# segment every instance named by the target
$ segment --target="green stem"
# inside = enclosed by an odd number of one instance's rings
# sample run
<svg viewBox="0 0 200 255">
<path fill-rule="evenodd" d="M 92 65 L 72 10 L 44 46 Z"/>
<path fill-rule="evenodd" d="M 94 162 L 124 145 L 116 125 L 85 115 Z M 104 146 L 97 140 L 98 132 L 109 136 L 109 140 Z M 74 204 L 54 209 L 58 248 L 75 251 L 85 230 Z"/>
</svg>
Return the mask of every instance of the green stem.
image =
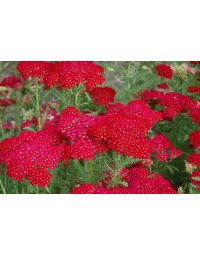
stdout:
<svg viewBox="0 0 200 255">
<path fill-rule="evenodd" d="M 5 193 L 6 195 L 6 192 L 2 183 L 2 180 L 0 178 L 0 185 L 2 189 L 4 195 Z"/>
<path fill-rule="evenodd" d="M 75 95 L 75 106 L 78 107 L 78 101 L 79 95 L 79 91 L 77 89 L 77 93 Z"/>
<path fill-rule="evenodd" d="M 2 136 L 3 137 L 4 137 L 4 133 L 3 124 L 1 116 L 0 117 L 0 129 Z"/>
<path fill-rule="evenodd" d="M 129 93 L 130 91 L 130 81 L 129 78 L 130 80 L 129 74 L 130 76 L 130 64 L 128 64 L 127 78 L 127 89 Z"/>
<path fill-rule="evenodd" d="M 46 193 L 50 193 L 50 191 L 48 187 L 45 187 L 45 190 L 48 192 Z"/>
<path fill-rule="evenodd" d="M 6 191 L 6 186 L 7 180 L 6 171 L 5 171 L 4 184 L 4 188 Z"/>
<path fill-rule="evenodd" d="M 126 74 L 126 78 L 127 84 L 126 90 L 128 101 L 130 101 L 131 97 L 131 93 L 132 95 L 131 91 L 131 87 L 130 80 L 131 76 L 130 78 L 131 65 L 132 64 L 128 63 L 128 69 Z"/>
<path fill-rule="evenodd" d="M 15 183 L 14 186 L 14 187 L 16 191 L 16 194 L 20 194 L 19 193 L 18 189 Z"/>
<path fill-rule="evenodd" d="M 17 130 L 20 134 L 21 130 L 21 121 L 22 123 L 21 116 L 22 100 L 22 93 L 21 89 L 17 91 L 16 96 L 17 100 L 16 105 L 16 124 Z"/>
<path fill-rule="evenodd" d="M 36 193 L 39 194 L 40 194 L 40 189 L 37 185 L 36 187 Z"/>
<path fill-rule="evenodd" d="M 109 166 L 107 162 L 104 160 L 107 166 L 110 170 L 112 175 L 111 185 L 113 188 L 116 184 L 116 182 L 118 175 L 119 170 L 115 165 L 115 168 L 113 169 Z"/>
<path fill-rule="evenodd" d="M 36 96 L 36 110 L 38 121 L 38 128 L 40 131 L 42 127 L 41 126 L 40 110 L 40 97 L 39 90 L 39 86 L 40 85 L 36 84 L 36 90 L 35 94 L 36 92 L 35 98 Z"/>
</svg>

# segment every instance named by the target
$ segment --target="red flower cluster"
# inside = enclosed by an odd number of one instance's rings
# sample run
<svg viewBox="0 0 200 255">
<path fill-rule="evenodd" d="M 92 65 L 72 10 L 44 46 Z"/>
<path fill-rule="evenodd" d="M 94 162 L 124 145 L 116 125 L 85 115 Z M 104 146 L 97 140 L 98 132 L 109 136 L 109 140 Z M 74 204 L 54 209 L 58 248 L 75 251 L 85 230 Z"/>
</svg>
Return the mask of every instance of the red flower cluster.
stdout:
<svg viewBox="0 0 200 255">
<path fill-rule="evenodd" d="M 200 105 L 198 101 L 194 101 L 188 96 L 184 96 L 181 94 L 177 92 L 165 92 L 154 90 L 145 90 L 142 95 L 141 99 L 149 103 L 151 106 L 153 101 L 153 105 L 154 107 L 156 103 L 157 104 L 164 108 L 161 112 L 163 113 L 163 118 L 167 120 L 171 120 L 178 114 L 182 113 L 186 111 L 189 111 L 189 117 L 194 121 L 192 122 L 196 123 L 200 122 L 200 114 L 199 116 L 200 110 Z"/>
<path fill-rule="evenodd" d="M 190 154 L 187 158 L 187 161 L 191 164 L 198 167 L 199 165 L 200 167 L 200 153 L 194 153 Z"/>
<path fill-rule="evenodd" d="M 22 61 L 17 64 L 17 69 L 21 76 L 23 80 L 26 80 L 34 78 L 43 78 L 43 77 L 50 67 L 51 65 L 50 63 L 42 61 Z"/>
<path fill-rule="evenodd" d="M 71 107 L 64 109 L 64 110 L 61 114 L 59 119 L 58 124 L 59 131 L 63 134 L 70 145 L 69 149 L 69 146 L 67 146 L 67 152 L 70 148 L 70 156 L 71 159 L 79 159 L 90 160 L 94 159 L 95 153 L 101 153 L 105 151 L 107 151 L 107 147 L 103 144 L 99 144 L 95 141 L 90 138 L 87 132 L 90 127 L 96 123 L 101 119 L 101 116 L 93 116 L 81 114 L 77 108 L 73 107 Z M 65 151 L 64 154 L 62 155 L 66 155 Z M 67 154 L 67 158 L 69 157 Z"/>
<path fill-rule="evenodd" d="M 188 116 L 192 119 L 193 123 L 200 123 L 200 102 L 196 101 L 197 102 L 193 102 L 189 108 L 189 114 Z"/>
<path fill-rule="evenodd" d="M 21 125 L 21 129 L 24 129 L 33 125 L 34 127 L 38 127 L 38 118 L 37 120 L 36 116 L 32 116 L 34 117 L 30 120 L 27 120 L 22 123 Z"/>
<path fill-rule="evenodd" d="M 191 93 L 200 93 L 200 87 L 198 86 L 199 87 L 195 86 L 188 86 L 187 89 L 188 92 Z"/>
<path fill-rule="evenodd" d="M 88 183 L 86 184 L 78 185 L 74 188 L 73 189 L 71 192 L 71 194 L 96 194 L 98 193 L 98 189 L 93 185 Z"/>
<path fill-rule="evenodd" d="M 22 182 L 24 178 L 31 181 L 31 184 L 42 186 L 47 186 L 51 176 L 47 171 L 47 170 L 55 168 L 58 162 L 60 155 L 59 145 L 62 140 L 61 134 L 54 127 L 50 127 L 47 129 L 45 129 L 36 133 L 27 131 L 22 132 L 18 137 L 14 138 L 8 138 L 3 140 L 0 144 L 0 162 L 6 164 L 7 170 L 7 175 L 13 179 Z"/>
<path fill-rule="evenodd" d="M 4 122 L 3 125 L 2 124 L 4 130 L 15 130 L 15 121 L 11 120 L 10 121 Z"/>
<path fill-rule="evenodd" d="M 9 76 L 5 77 L 0 83 L 0 86 L 8 87 L 12 89 L 18 89 L 21 85 L 22 82 L 21 81 L 18 77 L 14 76 Z"/>
<path fill-rule="evenodd" d="M 148 108 L 144 102 L 140 100 L 135 100 L 137 101 L 130 102 L 127 107 L 120 104 L 113 105 L 108 111 L 106 115 L 99 120 L 96 124 L 89 128 L 89 136 L 97 142 L 106 143 L 109 149 L 115 151 L 119 154 L 124 154 L 129 156 L 133 156 L 137 158 L 149 158 L 151 153 L 150 141 L 146 137 L 147 133 L 152 127 L 155 123 L 162 119 L 162 115 L 158 112 L 155 112 Z"/>
<path fill-rule="evenodd" d="M 101 87 L 97 87 L 93 89 L 90 93 L 93 99 L 97 105 L 103 105 L 105 106 L 109 104 L 114 102 L 115 95 L 116 93 L 114 89 L 109 87 L 105 87 L 99 88 Z"/>
<path fill-rule="evenodd" d="M 200 65 L 200 61 L 190 61 L 191 64 L 196 65 Z"/>
<path fill-rule="evenodd" d="M 38 61 L 25 62 L 21 61 L 17 66 L 17 68 L 23 79 L 26 80 L 32 78 L 39 78 L 40 82 L 44 82 L 46 88 L 54 86 L 60 86 L 65 89 L 68 89 L 80 84 L 83 83 L 86 87 L 88 89 L 94 88 L 97 84 L 103 84 L 105 80 L 103 76 L 104 69 L 97 65 L 92 62 L 86 61 L 72 61 L 54 62 L 54 63 Z"/>
<path fill-rule="evenodd" d="M 4 99 L 0 99 L 0 106 L 7 107 L 15 103 L 16 102 L 15 99 L 10 98 L 6 98 Z"/>
<path fill-rule="evenodd" d="M 161 83 L 163 84 L 158 84 L 156 87 L 160 89 L 167 90 L 165 89 L 169 89 L 169 87 L 167 83 Z"/>
<path fill-rule="evenodd" d="M 26 177 L 27 180 L 31 182 L 29 183 L 32 185 L 37 185 L 41 187 L 47 187 L 52 177 L 52 176 L 46 169 L 42 168 L 33 168 L 29 170 L 29 172 Z"/>
<path fill-rule="evenodd" d="M 161 135 L 154 135 L 151 140 L 152 151 L 156 153 L 155 154 L 154 157 L 163 162 L 168 162 L 166 161 L 171 160 L 180 156 L 183 153 L 178 149 L 174 148 L 172 144 L 164 135 L 160 134 Z"/>
<path fill-rule="evenodd" d="M 199 146 L 200 148 L 200 130 L 199 130 L 192 132 L 189 137 L 189 139 L 193 145 L 193 146 L 196 150 Z"/>
<path fill-rule="evenodd" d="M 157 75 L 162 77 L 166 79 L 171 79 L 173 74 L 173 71 L 169 65 L 165 64 L 160 64 L 155 67 L 157 72 Z"/>
<path fill-rule="evenodd" d="M 87 184 L 79 185 L 72 190 L 71 193 L 74 194 L 176 194 L 176 192 L 172 187 L 168 181 L 164 179 L 161 175 L 157 174 L 152 174 L 152 175 L 148 172 L 146 168 L 142 167 L 138 168 L 134 167 L 131 169 L 123 169 L 120 174 L 122 176 L 122 180 L 128 183 L 128 187 L 123 186 L 121 185 L 117 185 L 119 186 L 108 188 L 110 187 L 101 187 L 90 184 Z"/>
<path fill-rule="evenodd" d="M 0 90 L 1 88 L 0 95 L 0 106 L 7 107 L 15 103 L 16 102 L 15 98 L 12 98 L 11 95 L 11 91 L 20 87 L 21 83 L 21 82 L 17 77 L 13 76 L 9 76 L 5 78 L 0 82 Z M 3 89 L 3 90 L 1 89 L 2 87 Z"/>
</svg>

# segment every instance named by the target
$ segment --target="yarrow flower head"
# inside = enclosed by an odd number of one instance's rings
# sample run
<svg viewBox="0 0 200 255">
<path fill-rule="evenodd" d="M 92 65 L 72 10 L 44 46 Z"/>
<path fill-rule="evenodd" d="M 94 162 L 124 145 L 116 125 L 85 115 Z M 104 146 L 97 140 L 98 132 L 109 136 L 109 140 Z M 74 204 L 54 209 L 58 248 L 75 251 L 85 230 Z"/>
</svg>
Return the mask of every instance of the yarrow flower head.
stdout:
<svg viewBox="0 0 200 255">
<path fill-rule="evenodd" d="M 190 104 L 188 108 L 189 112 L 188 116 L 192 119 L 192 122 L 195 123 L 193 124 L 200 123 L 200 102 L 196 101 L 193 101 L 192 104 Z"/>
<path fill-rule="evenodd" d="M 7 170 L 7 175 L 13 179 L 22 182 L 24 178 L 29 178 L 26 180 L 31 180 L 31 184 L 36 185 L 42 186 L 47 185 L 51 178 L 51 174 L 47 173 L 48 170 L 55 168 L 57 164 L 60 157 L 60 151 L 58 147 L 63 140 L 62 135 L 54 128 L 50 127 L 36 133 L 35 132 L 25 131 L 21 133 L 18 137 L 14 138 L 8 138 L 2 141 L 0 145 L 0 161 L 6 164 Z"/>
<path fill-rule="evenodd" d="M 30 169 L 28 174 L 26 176 L 26 180 L 30 181 L 31 186 L 32 185 L 36 185 L 40 187 L 47 187 L 52 177 L 52 176 L 46 169 L 40 168 L 33 168 L 31 169 Z"/>
<path fill-rule="evenodd" d="M 37 78 L 42 79 L 44 76 L 46 72 L 47 72 L 51 65 L 52 64 L 47 62 L 41 61 L 22 61 L 17 64 L 17 69 L 21 76 L 23 80 L 29 80 L 27 79 Z"/>
<path fill-rule="evenodd" d="M 160 64 L 156 66 L 157 75 L 162 77 L 166 79 L 171 79 L 173 74 L 173 70 L 172 69 L 169 65 L 165 64 Z"/>
<path fill-rule="evenodd" d="M 106 145 L 102 143 L 98 143 L 90 137 L 89 137 L 88 133 L 88 129 L 95 124 L 101 120 L 103 118 L 100 116 L 93 116 L 81 114 L 79 110 L 77 108 L 73 107 L 68 107 L 63 110 L 63 111 L 60 116 L 60 118 L 58 122 L 58 126 L 59 130 L 65 137 L 70 145 L 70 154 L 72 159 L 76 159 L 78 160 L 82 159 L 86 160 L 90 160 L 94 159 L 95 154 L 98 153 L 102 153 L 107 150 L 107 146 Z M 69 148 L 66 149 L 69 150 Z"/>
<path fill-rule="evenodd" d="M 97 87 L 93 89 L 90 93 L 92 97 L 97 105 L 103 105 L 105 106 L 109 104 L 114 102 L 115 95 L 116 93 L 114 89 L 109 87 Z"/>
<path fill-rule="evenodd" d="M 191 142 L 194 148 L 197 149 L 199 146 L 200 148 L 200 130 L 199 130 L 192 132 L 189 137 L 189 139 Z"/>
<path fill-rule="evenodd" d="M 73 189 L 71 192 L 71 194 L 95 194 L 97 189 L 94 185 L 90 184 L 81 184 L 83 185 L 78 185 L 74 188 Z"/>
<path fill-rule="evenodd" d="M 162 115 L 158 112 L 154 112 L 149 108 L 146 105 L 143 101 L 138 100 L 130 103 L 126 106 L 116 104 L 116 109 L 110 107 L 106 115 L 88 129 L 88 133 L 91 138 L 98 142 L 105 142 L 108 146 L 108 148 L 115 151 L 120 154 L 124 154 L 129 156 L 133 156 L 137 158 L 150 158 L 151 150 L 149 141 L 146 137 L 147 133 L 156 122 L 162 119 Z"/>
<path fill-rule="evenodd" d="M 174 148 L 172 144 L 163 134 L 157 135 L 159 134 L 155 135 L 150 139 L 151 143 L 152 152 L 156 153 L 155 154 L 155 159 L 156 157 L 159 161 L 166 162 L 169 160 L 171 160 L 180 156 L 183 153 L 178 149 Z"/>
<path fill-rule="evenodd" d="M 194 123 L 198 123 L 200 120 L 199 114 L 200 110 L 200 106 L 198 102 L 194 101 L 188 96 L 184 96 L 180 93 L 176 92 L 168 92 L 153 90 L 145 90 L 142 95 L 141 99 L 148 103 L 151 107 L 151 105 L 155 106 L 157 104 L 163 108 L 161 111 L 163 115 L 163 118 L 167 120 L 172 120 L 176 115 L 184 112 L 189 111 L 189 112 L 188 116 L 191 118 Z"/>
<path fill-rule="evenodd" d="M 0 106 L 7 107 L 8 107 L 16 103 L 15 99 L 11 98 L 7 98 L 3 99 L 0 99 Z"/>
<path fill-rule="evenodd" d="M 9 76 L 5 77 L 0 83 L 0 86 L 8 87 L 12 89 L 18 89 L 20 87 L 22 82 L 18 77 L 14 76 Z"/>
<path fill-rule="evenodd" d="M 190 61 L 191 64 L 196 65 L 200 65 L 200 61 Z"/>
<path fill-rule="evenodd" d="M 188 92 L 192 94 L 195 93 L 200 93 L 200 87 L 198 86 L 188 86 L 187 89 Z"/>
<path fill-rule="evenodd" d="M 167 83 L 160 83 L 162 84 L 158 84 L 156 87 L 163 90 L 169 89 L 169 87 Z"/>
<path fill-rule="evenodd" d="M 51 88 L 49 87 L 55 86 L 60 87 L 64 89 L 68 89 L 80 84 L 83 83 L 87 89 L 91 89 L 95 87 L 104 83 L 105 79 L 103 76 L 104 69 L 98 65 L 92 62 L 88 61 L 71 61 L 55 62 L 33 61 L 22 61 L 18 63 L 17 68 L 23 80 L 33 79 L 34 78 L 38 78 L 40 82 L 44 82 L 46 88 Z"/>
<path fill-rule="evenodd" d="M 198 167 L 199 165 L 200 167 L 200 153 L 193 153 L 189 155 L 186 160 L 191 164 Z"/>
<path fill-rule="evenodd" d="M 64 62 L 58 62 L 54 63 L 51 65 L 51 69 L 45 74 L 44 81 L 46 87 L 56 86 L 60 84 L 61 84 L 62 88 L 67 89 L 71 88 L 82 83 L 83 83 L 88 90 L 89 90 L 95 87 L 99 84 L 99 85 L 103 84 L 105 80 L 103 76 L 104 70 L 103 68 L 92 62 L 88 61 L 68 61 Z"/>
</svg>

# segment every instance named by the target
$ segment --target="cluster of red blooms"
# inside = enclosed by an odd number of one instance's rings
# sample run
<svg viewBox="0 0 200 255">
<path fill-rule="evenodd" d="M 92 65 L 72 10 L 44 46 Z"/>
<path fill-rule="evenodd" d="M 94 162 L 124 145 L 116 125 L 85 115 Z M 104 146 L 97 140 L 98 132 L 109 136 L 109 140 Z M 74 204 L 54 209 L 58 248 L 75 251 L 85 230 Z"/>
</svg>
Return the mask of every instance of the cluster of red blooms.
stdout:
<svg viewBox="0 0 200 255">
<path fill-rule="evenodd" d="M 198 86 L 188 86 L 187 89 L 188 92 L 192 94 L 195 93 L 196 93 L 200 94 L 200 87 Z"/>
<path fill-rule="evenodd" d="M 154 109 L 156 104 L 157 104 L 162 107 L 162 111 L 161 112 L 163 115 L 163 119 L 168 120 L 172 120 L 176 115 L 184 112 L 188 112 L 188 116 L 192 119 L 193 123 L 199 123 L 200 121 L 200 103 L 197 101 L 192 100 L 189 96 L 185 96 L 180 93 L 176 92 L 167 91 L 153 90 L 145 90 L 142 95 L 141 99 L 149 103 L 147 104 L 151 105 Z"/>
<path fill-rule="evenodd" d="M 178 149 L 173 147 L 172 143 L 163 135 L 161 134 L 159 135 L 154 135 L 152 139 L 151 140 L 151 145 L 152 149 L 155 153 L 154 157 L 163 162 L 168 162 L 166 161 L 171 160 L 178 157 L 182 155 L 182 152 Z"/>
<path fill-rule="evenodd" d="M 119 185 L 115 187 L 109 187 L 105 185 L 102 188 L 100 185 L 86 184 L 79 185 L 74 188 L 71 192 L 73 194 L 176 194 L 176 192 L 168 181 L 163 178 L 160 174 L 150 174 L 146 168 L 142 167 L 134 167 L 130 169 L 124 169 L 118 174 L 121 175 L 122 180 L 128 183 L 128 187 L 123 186 Z"/>
<path fill-rule="evenodd" d="M 169 89 L 169 87 L 167 83 L 160 83 L 162 84 L 158 84 L 156 87 L 163 90 L 168 89 Z"/>
<path fill-rule="evenodd" d="M 11 97 L 11 93 L 13 89 L 14 90 L 20 88 L 22 82 L 21 81 L 18 77 L 14 76 L 7 76 L 7 77 L 3 79 L 0 83 L 0 87 L 4 88 L 5 89 L 1 92 L 0 90 L 0 106 L 7 107 L 15 103 L 15 99 Z"/>
<path fill-rule="evenodd" d="M 173 71 L 169 65 L 165 64 L 160 64 L 156 66 L 156 69 L 157 75 L 162 77 L 166 79 L 172 79 Z"/>
<path fill-rule="evenodd" d="M 187 157 L 187 161 L 191 164 L 197 167 L 200 167 L 200 153 L 197 153 L 195 152 L 191 154 Z"/>
<path fill-rule="evenodd" d="M 192 132 L 189 137 L 190 140 L 194 148 L 197 149 L 199 146 L 200 148 L 200 130 L 198 130 L 193 132 Z"/>
<path fill-rule="evenodd" d="M 28 127 L 32 126 L 32 125 L 37 128 L 38 126 L 38 120 L 36 116 L 33 116 L 31 120 L 25 120 L 21 125 L 21 129 L 26 129 Z"/>
<path fill-rule="evenodd" d="M 6 164 L 7 170 L 7 175 L 15 180 L 22 182 L 24 178 L 30 181 L 30 184 L 35 185 L 43 186 L 43 187 L 47 186 L 51 178 L 51 174 L 47 171 L 50 169 L 54 169 L 56 166 L 60 157 L 60 151 L 59 146 L 62 139 L 62 135 L 57 131 L 56 127 L 50 126 L 43 130 L 36 133 L 35 132 L 25 131 L 21 132 L 21 134 L 15 138 L 7 138 L 2 141 L 0 145 L 0 163 Z"/>
<path fill-rule="evenodd" d="M 192 63 L 194 65 L 200 65 L 200 61 L 190 61 L 190 63 Z"/>
<path fill-rule="evenodd" d="M 81 61 L 69 61 L 57 62 L 51 63 L 53 62 L 33 61 L 28 62 L 24 61 L 18 63 L 17 68 L 23 80 L 26 80 L 34 78 L 39 78 L 39 83 L 44 83 L 46 88 L 52 87 L 53 86 L 57 86 L 65 89 L 69 89 L 81 83 L 83 83 L 88 90 L 90 90 L 100 84 L 104 84 L 105 78 L 103 77 L 104 69 L 98 65 L 94 64 L 93 62 Z"/>
<path fill-rule="evenodd" d="M 1 99 L 0 100 L 0 106 L 7 107 L 15 103 L 15 100 L 12 98 L 6 98 L 3 96 L 5 98 Z M 1 97 L 1 92 L 0 95 Z"/>
<path fill-rule="evenodd" d="M 3 79 L 0 83 L 0 86 L 12 88 L 10 89 L 16 89 L 20 88 L 20 87 L 22 83 L 22 82 L 18 77 L 14 76 L 7 76 L 7 77 Z"/>
<path fill-rule="evenodd" d="M 96 105 L 102 105 L 107 106 L 109 104 L 114 102 L 115 95 L 116 93 L 114 89 L 110 87 L 97 87 L 93 89 L 92 90 L 90 93 Z"/>
</svg>

